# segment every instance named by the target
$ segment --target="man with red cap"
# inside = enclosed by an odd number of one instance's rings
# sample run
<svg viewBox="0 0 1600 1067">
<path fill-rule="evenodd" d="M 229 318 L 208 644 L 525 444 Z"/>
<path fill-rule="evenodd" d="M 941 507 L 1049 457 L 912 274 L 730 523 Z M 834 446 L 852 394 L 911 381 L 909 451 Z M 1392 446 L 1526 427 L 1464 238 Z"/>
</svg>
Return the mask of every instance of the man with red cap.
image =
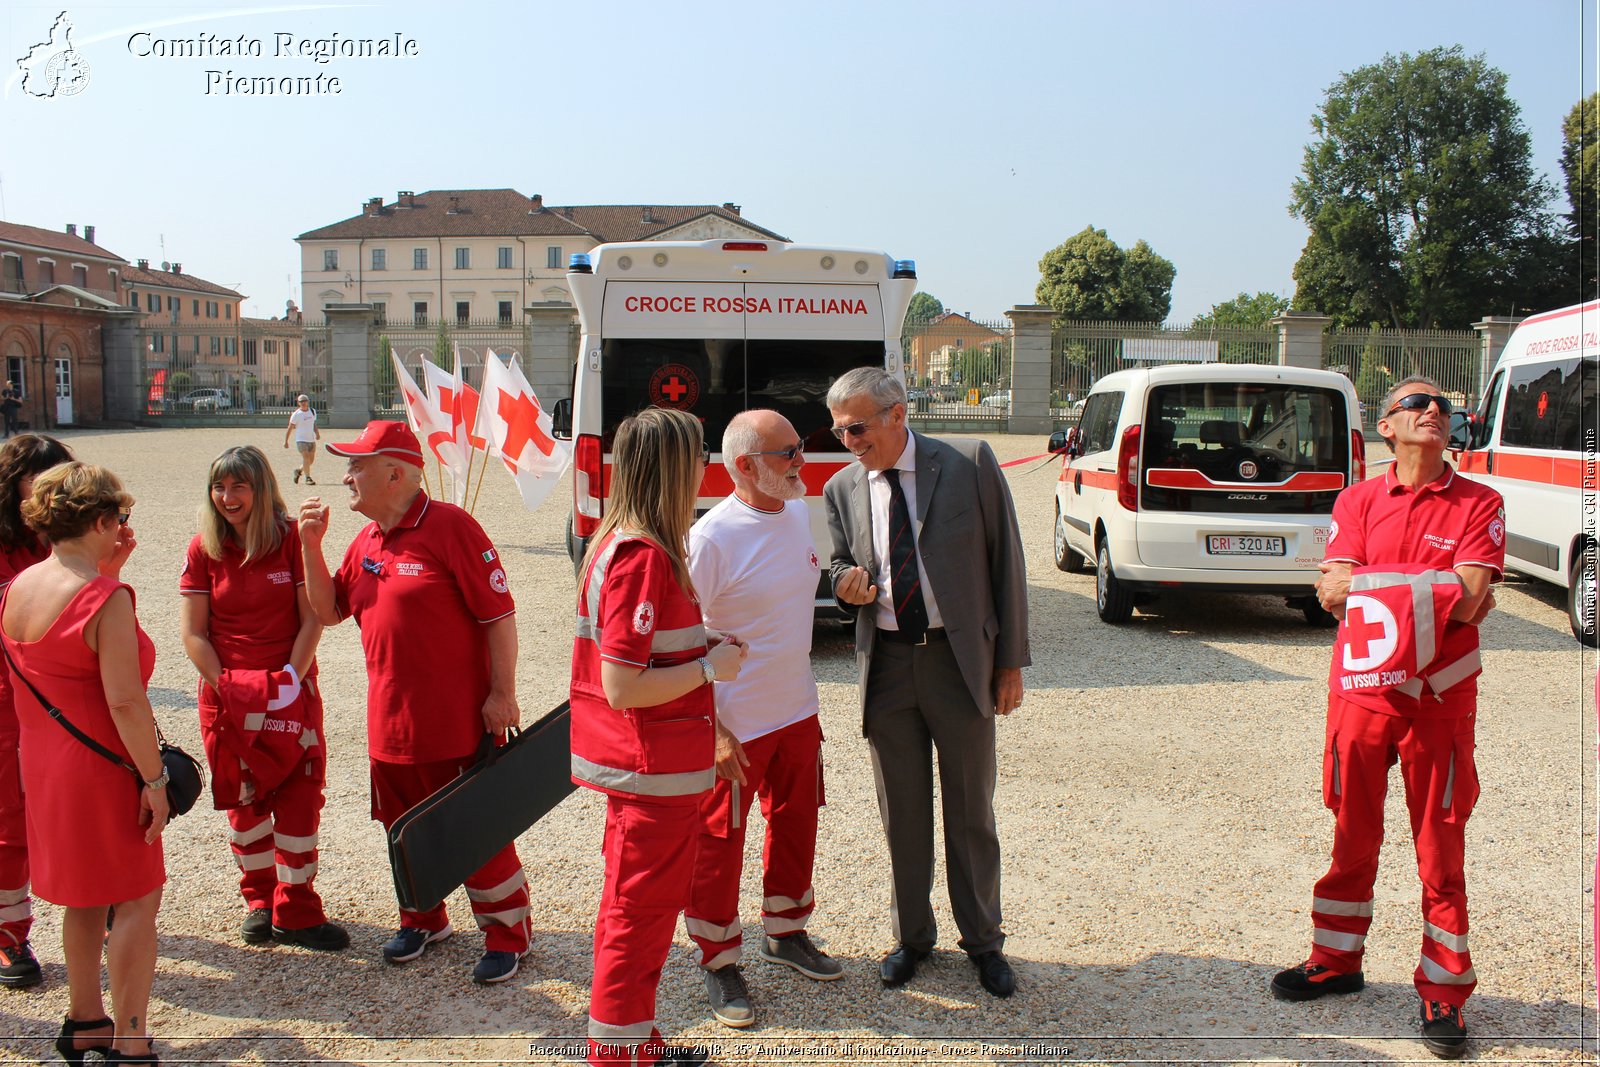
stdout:
<svg viewBox="0 0 1600 1067">
<path fill-rule="evenodd" d="M 520 722 L 514 673 L 517 650 L 515 608 L 497 552 L 477 522 L 463 508 L 430 499 L 422 488 L 423 453 L 417 438 L 402 422 L 371 421 L 354 442 L 327 444 L 328 452 L 348 459 L 343 482 L 351 492 L 350 509 L 373 520 L 356 535 L 335 574 L 330 575 L 321 550 L 330 510 L 315 496 L 301 505 L 300 524 L 309 601 L 320 622 L 330 627 L 353 615 L 360 629 L 368 671 L 368 727 L 373 817 L 386 826 L 470 765 L 486 732 L 497 737 Z M 526 879 L 513 844 L 509 844 L 465 882 L 477 924 L 486 934 L 486 951 L 472 973 L 479 984 L 501 983 L 514 975 L 530 941 Z M 411 961 L 452 932 L 444 904 L 423 913 L 401 909 L 401 927 L 381 950 L 394 965 Z"/>
<path fill-rule="evenodd" d="M 1470 952 L 1464 867 L 1465 829 L 1479 793 L 1474 757 L 1477 677 L 1481 670 L 1478 627 L 1495 602 L 1489 586 L 1501 578 L 1506 530 L 1500 494 L 1455 473 L 1445 460 L 1452 404 L 1432 379 L 1411 375 L 1390 388 L 1377 427 L 1396 457 L 1387 473 L 1347 488 L 1337 496 L 1318 595 L 1323 607 L 1341 619 L 1333 651 L 1323 773 L 1324 801 L 1336 816 L 1330 868 L 1313 888 L 1311 955 L 1273 978 L 1270 989 L 1279 1000 L 1304 1001 L 1362 990 L 1365 941 L 1372 919 L 1389 769 L 1399 761 L 1422 888 L 1422 936 L 1413 981 L 1419 996 L 1421 1039 L 1440 1058 L 1458 1058 L 1466 1050 L 1467 1032 L 1461 1009 L 1477 983 Z"/>
</svg>

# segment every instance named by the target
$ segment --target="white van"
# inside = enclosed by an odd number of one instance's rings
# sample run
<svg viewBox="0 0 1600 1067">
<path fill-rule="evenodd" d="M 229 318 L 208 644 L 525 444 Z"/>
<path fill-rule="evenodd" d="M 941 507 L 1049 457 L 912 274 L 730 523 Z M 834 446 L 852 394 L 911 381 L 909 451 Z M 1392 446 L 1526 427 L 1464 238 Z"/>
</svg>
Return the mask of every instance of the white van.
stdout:
<svg viewBox="0 0 1600 1067">
<path fill-rule="evenodd" d="M 1127 622 L 1135 604 L 1161 591 L 1190 588 L 1282 595 L 1314 625 L 1332 625 L 1334 620 L 1316 601 L 1313 589 L 1326 548 L 1334 498 L 1344 487 L 1366 477 L 1357 393 L 1341 373 L 1290 367 L 1205 363 L 1156 366 L 1111 373 L 1093 385 L 1076 428 L 1051 435 L 1050 450 L 1064 456 L 1056 493 L 1054 548 L 1057 567 L 1073 572 L 1095 563 L 1097 614 L 1107 623 Z"/>
<path fill-rule="evenodd" d="M 1595 504 L 1597 435 L 1600 423 L 1600 300 L 1531 316 L 1518 325 L 1501 354 L 1470 426 L 1457 429 L 1452 444 L 1464 449 L 1458 460 L 1458 470 L 1496 489 L 1503 496 L 1506 515 L 1506 566 L 1566 588 L 1570 629 L 1583 644 L 1595 646 L 1596 549 Z"/>
<path fill-rule="evenodd" d="M 572 404 L 558 404 L 553 414 L 557 432 L 574 438 L 574 501 L 567 548 L 577 564 L 600 521 L 607 500 L 613 436 L 620 420 L 650 404 L 682 409 L 701 419 L 707 443 L 716 454 L 729 419 L 749 408 L 773 408 L 788 417 L 804 443 L 807 462 L 802 471 L 819 560 L 832 552 L 820 493 L 825 481 L 854 458 L 833 436 L 825 395 L 836 378 L 859 365 L 880 366 L 903 380 L 901 330 L 916 283 L 915 263 L 878 252 L 748 240 L 603 244 L 573 257 L 567 278 L 582 327 Z M 708 467 L 696 507 L 702 513 L 733 491 L 728 471 L 714 458 Z M 817 600 L 820 609 L 836 610 L 824 562 Z"/>
</svg>

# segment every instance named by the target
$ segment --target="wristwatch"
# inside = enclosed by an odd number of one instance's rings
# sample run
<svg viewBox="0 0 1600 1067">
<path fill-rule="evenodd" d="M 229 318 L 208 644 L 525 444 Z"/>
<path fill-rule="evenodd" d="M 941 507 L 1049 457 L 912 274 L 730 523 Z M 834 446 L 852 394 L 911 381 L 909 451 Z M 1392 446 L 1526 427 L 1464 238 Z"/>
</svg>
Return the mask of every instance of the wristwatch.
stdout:
<svg viewBox="0 0 1600 1067">
<path fill-rule="evenodd" d="M 161 790 L 166 788 L 170 781 L 170 774 L 164 767 L 160 776 L 154 779 L 144 781 L 145 788 L 153 790 Z"/>
<path fill-rule="evenodd" d="M 716 679 L 716 670 L 707 658 L 703 657 L 699 657 L 697 661 L 701 669 L 705 684 L 712 684 Z"/>
</svg>

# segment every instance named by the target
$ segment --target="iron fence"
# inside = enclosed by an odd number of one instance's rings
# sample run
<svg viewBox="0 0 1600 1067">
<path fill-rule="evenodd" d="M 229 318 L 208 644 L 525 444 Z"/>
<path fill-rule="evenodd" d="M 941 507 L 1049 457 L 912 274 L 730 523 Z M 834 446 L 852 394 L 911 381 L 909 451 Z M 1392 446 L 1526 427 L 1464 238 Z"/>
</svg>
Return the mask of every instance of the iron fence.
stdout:
<svg viewBox="0 0 1600 1067">
<path fill-rule="evenodd" d="M 927 322 L 907 325 L 902 338 L 911 419 L 921 425 L 995 422 L 1009 416 L 1012 369 L 1012 329 L 1009 323 L 977 320 L 967 316 L 947 313 Z"/>
<path fill-rule="evenodd" d="M 1363 410 L 1363 425 L 1370 428 L 1379 416 L 1378 408 L 1391 385 L 1410 375 L 1423 374 L 1438 382 L 1442 392 L 1456 407 L 1470 410 L 1476 407 L 1480 396 L 1481 338 L 1473 331 L 1419 330 L 1386 330 L 1374 329 L 1330 330 L 1323 337 L 1323 368 L 1343 373 L 1354 382 Z"/>
<path fill-rule="evenodd" d="M 454 369 L 454 353 L 459 349 L 464 382 L 481 389 L 483 368 L 487 352 L 491 350 L 503 358 L 515 354 L 521 357 L 531 349 L 531 341 L 526 324 L 492 319 L 461 322 L 388 323 L 375 325 L 368 334 L 372 363 L 372 413 L 374 417 L 401 417 L 403 409 L 391 353 L 397 357 L 419 386 L 426 388 L 421 363 L 426 359 L 449 371 Z"/>
<path fill-rule="evenodd" d="M 1186 325 L 1107 321 L 1061 321 L 1052 329 L 1051 414 L 1057 421 L 1075 421 L 1079 404 L 1096 381 L 1108 374 L 1137 367 L 1172 363 L 1213 362 L 1240 364 L 1272 364 L 1278 361 L 1278 330 L 1274 327 L 1248 328 L 1198 328 Z"/>
<path fill-rule="evenodd" d="M 140 328 L 137 341 L 145 399 L 144 416 L 154 418 L 194 416 L 231 417 L 281 414 L 286 418 L 300 392 L 311 396 L 314 408 L 323 409 L 331 382 L 328 328 L 324 325 L 274 320 L 240 319 L 203 323 L 161 323 L 146 321 Z"/>
</svg>

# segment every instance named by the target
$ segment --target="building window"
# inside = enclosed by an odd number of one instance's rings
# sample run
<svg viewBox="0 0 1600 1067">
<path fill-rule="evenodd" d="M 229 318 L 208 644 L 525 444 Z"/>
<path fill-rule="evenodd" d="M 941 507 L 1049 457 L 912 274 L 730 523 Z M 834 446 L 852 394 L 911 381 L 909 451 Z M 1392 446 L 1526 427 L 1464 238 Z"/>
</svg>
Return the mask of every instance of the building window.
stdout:
<svg viewBox="0 0 1600 1067">
<path fill-rule="evenodd" d="M 206 318 L 213 318 L 217 317 L 218 311 L 218 303 L 214 301 L 206 301 Z"/>
<path fill-rule="evenodd" d="M 470 249 L 466 247 L 457 247 L 454 251 L 454 263 L 455 269 L 470 269 Z"/>
<path fill-rule="evenodd" d="M 371 253 L 371 270 L 377 270 L 386 270 L 386 250 L 381 248 L 374 248 Z"/>
<path fill-rule="evenodd" d="M 193 342 L 193 353 L 197 356 L 201 353 L 201 341 L 200 336 L 196 335 L 192 338 Z"/>
<path fill-rule="evenodd" d="M 426 270 L 428 267 L 428 250 L 424 247 L 420 247 L 413 250 L 413 270 Z"/>
<path fill-rule="evenodd" d="M 150 341 L 150 348 L 152 353 L 165 353 L 165 334 L 156 333 L 151 336 Z"/>
<path fill-rule="evenodd" d="M 168 296 L 167 301 L 167 308 L 176 316 L 179 310 L 181 302 L 177 297 Z M 160 298 L 157 297 L 155 308 L 158 311 L 160 307 Z"/>
<path fill-rule="evenodd" d="M 254 366 L 258 364 L 256 340 L 248 338 L 242 341 L 242 361 L 244 365 L 250 366 Z"/>
<path fill-rule="evenodd" d="M 262 344 L 262 350 L 264 354 L 275 355 L 277 351 L 277 341 L 274 339 L 263 339 Z"/>
<path fill-rule="evenodd" d="M 25 292 L 23 281 L 23 270 L 21 257 L 8 253 L 2 257 L 5 291 L 18 293 Z"/>
<path fill-rule="evenodd" d="M 154 313 L 160 311 L 161 305 L 161 297 L 157 294 L 147 294 L 147 303 L 148 311 Z"/>
<path fill-rule="evenodd" d="M 214 336 L 209 339 L 210 343 L 209 350 L 212 356 L 220 355 L 222 350 L 221 345 L 221 340 Z"/>
<path fill-rule="evenodd" d="M 46 286 L 54 284 L 55 279 L 54 262 L 50 260 L 40 259 L 40 267 L 41 285 Z"/>
<path fill-rule="evenodd" d="M 337 249 L 325 249 L 323 252 L 323 270 L 328 271 L 335 271 L 339 269 L 339 258 Z"/>
<path fill-rule="evenodd" d="M 501 323 L 511 323 L 513 312 L 513 305 L 511 301 L 503 300 L 498 302 L 498 318 Z"/>
<path fill-rule="evenodd" d="M 384 325 L 386 322 L 386 301 L 372 301 L 374 320 L 377 325 Z"/>
<path fill-rule="evenodd" d="M 136 291 L 130 290 L 130 306 L 135 309 L 140 308 L 140 303 L 138 294 Z"/>
<path fill-rule="evenodd" d="M 13 385 L 18 398 L 23 400 L 26 396 L 26 379 L 24 371 L 24 357 L 8 357 L 6 361 L 7 367 L 7 378 Z"/>
<path fill-rule="evenodd" d="M 73 284 L 80 288 L 88 288 L 88 275 L 86 266 L 74 265 L 72 269 L 73 273 Z"/>
<path fill-rule="evenodd" d="M 192 299 L 192 316 L 198 319 L 200 316 L 200 301 L 197 299 Z"/>
<path fill-rule="evenodd" d="M 233 317 L 233 306 L 231 303 L 223 305 L 226 319 L 231 321 Z"/>
<path fill-rule="evenodd" d="M 455 305 L 455 313 L 458 324 L 466 324 L 470 318 L 470 301 L 457 301 Z"/>
<path fill-rule="evenodd" d="M 413 314 L 414 324 L 418 326 L 425 326 L 427 323 L 428 311 L 428 304 L 424 301 L 417 301 L 413 303 Z"/>
<path fill-rule="evenodd" d="M 498 269 L 513 269 L 513 249 L 509 246 L 502 246 L 497 249 L 497 265 Z"/>
<path fill-rule="evenodd" d="M 561 246 L 547 246 L 547 261 L 546 265 L 548 269 L 559 269 L 561 266 L 561 256 L 562 250 Z"/>
<path fill-rule="evenodd" d="M 120 280 L 120 276 L 117 270 L 112 269 L 108 271 L 109 283 L 110 290 L 114 293 L 119 286 Z"/>
</svg>

